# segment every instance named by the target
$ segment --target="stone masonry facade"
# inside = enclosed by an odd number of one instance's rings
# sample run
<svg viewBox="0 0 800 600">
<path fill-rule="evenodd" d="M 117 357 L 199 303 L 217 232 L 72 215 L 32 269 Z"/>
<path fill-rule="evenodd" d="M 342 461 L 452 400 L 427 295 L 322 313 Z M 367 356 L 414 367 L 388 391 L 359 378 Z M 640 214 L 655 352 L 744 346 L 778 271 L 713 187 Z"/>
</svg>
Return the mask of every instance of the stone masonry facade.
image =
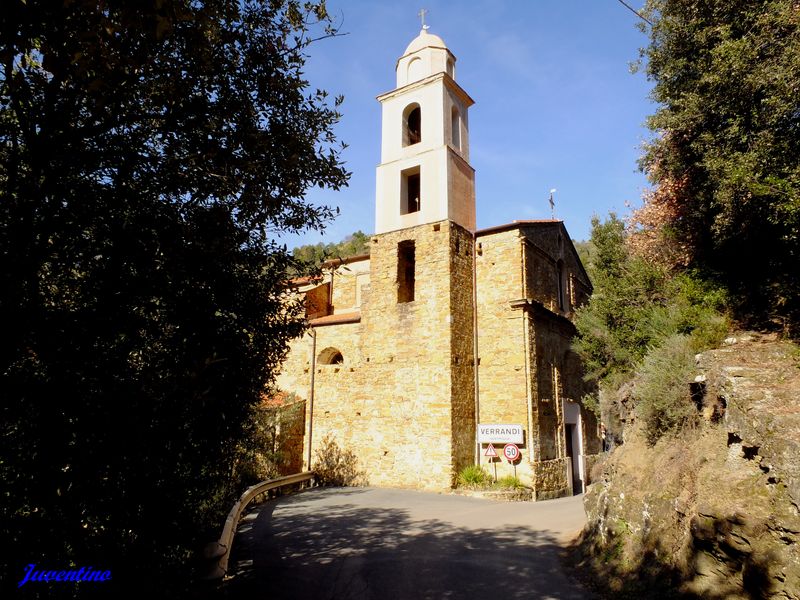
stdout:
<svg viewBox="0 0 800 600">
<path fill-rule="evenodd" d="M 360 316 L 358 322 L 323 324 L 313 327 L 318 354 L 335 347 L 344 359 L 339 364 L 323 364 L 312 356 L 312 334 L 295 341 L 278 382 L 280 387 L 310 397 L 310 368 L 315 364 L 312 448 L 312 457 L 325 436 L 331 436 L 340 447 L 354 450 L 371 485 L 399 485 L 432 489 L 450 488 L 458 471 L 472 462 L 475 427 L 473 391 L 472 298 L 472 235 L 459 226 L 447 221 L 373 236 L 371 249 L 369 290 L 361 290 Z M 399 244 L 413 240 L 416 254 L 414 301 L 398 302 L 397 257 Z M 342 268 L 333 279 L 352 292 L 340 300 L 355 301 L 353 283 Z"/>
<path fill-rule="evenodd" d="M 473 234 L 455 223 L 444 221 L 373 236 L 369 256 L 347 264 L 332 264 L 327 279 L 331 315 L 311 320 L 311 331 L 294 343 L 277 385 L 310 400 L 312 367 L 314 371 L 312 460 L 327 435 L 341 447 L 353 451 L 370 484 L 443 490 L 452 486 L 459 471 L 476 460 L 476 422 L 522 424 L 526 435 L 516 469 L 505 461 L 495 461 L 498 476 L 516 474 L 541 499 L 566 495 L 574 491 L 569 477 L 564 403 L 575 403 L 579 406 L 582 447 L 574 452 L 586 458 L 601 451 L 596 419 L 578 403 L 586 392 L 579 360 L 569 348 L 574 330 L 570 318 L 573 308 L 586 300 L 591 288 L 561 221 L 522 222 Z M 399 302 L 398 248 L 410 242 L 414 244 L 414 300 Z M 478 343 L 478 391 L 476 403 L 475 332 Z M 483 445 L 478 460 L 492 471 L 495 467 L 483 454 Z M 342 362 L 326 363 L 326 356 L 339 355 Z M 358 287 L 367 269 L 370 283 Z M 303 457 L 309 455 L 308 434 L 304 443 Z M 562 299 L 559 305 L 559 267 L 562 279 Z M 588 484 L 587 467 L 581 479 Z"/>
</svg>

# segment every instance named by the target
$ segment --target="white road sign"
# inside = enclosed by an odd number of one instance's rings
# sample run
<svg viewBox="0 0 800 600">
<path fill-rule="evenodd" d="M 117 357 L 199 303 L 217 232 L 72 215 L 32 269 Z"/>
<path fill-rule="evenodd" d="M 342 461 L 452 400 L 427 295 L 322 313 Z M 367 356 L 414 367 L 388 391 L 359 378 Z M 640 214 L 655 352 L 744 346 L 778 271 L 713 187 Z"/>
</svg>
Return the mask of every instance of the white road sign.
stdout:
<svg viewBox="0 0 800 600">
<path fill-rule="evenodd" d="M 478 434 L 479 442 L 483 444 L 488 443 L 497 443 L 506 444 L 511 443 L 516 444 L 520 444 L 524 443 L 522 425 L 512 424 L 478 424 Z"/>
</svg>

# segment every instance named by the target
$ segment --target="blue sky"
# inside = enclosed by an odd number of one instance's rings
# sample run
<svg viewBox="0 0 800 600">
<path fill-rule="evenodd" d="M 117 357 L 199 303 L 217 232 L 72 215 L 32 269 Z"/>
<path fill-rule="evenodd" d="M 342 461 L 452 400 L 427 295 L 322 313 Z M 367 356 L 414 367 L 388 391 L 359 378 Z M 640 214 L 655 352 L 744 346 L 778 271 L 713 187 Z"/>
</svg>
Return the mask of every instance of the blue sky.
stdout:
<svg viewBox="0 0 800 600">
<path fill-rule="evenodd" d="M 395 62 L 420 29 L 419 10 L 424 5 L 431 33 L 441 36 L 456 58 L 456 80 L 476 101 L 469 114 L 471 163 L 476 170 L 477 226 L 483 228 L 523 219 L 550 218 L 549 189 L 556 188 L 556 217 L 564 220 L 571 237 L 579 240 L 588 238 L 592 214 L 627 213 L 626 203 L 637 205 L 647 182 L 636 168 L 642 142 L 650 136 L 643 123 L 656 107 L 648 98 L 650 85 L 643 73 L 631 74 L 629 68 L 648 39 L 635 26 L 638 18 L 616 0 L 469 0 L 455 1 L 433 0 L 395 1 L 328 0 L 328 9 L 342 25 L 345 36 L 319 41 L 311 46 L 305 72 L 312 87 L 344 95 L 343 117 L 336 130 L 338 137 L 349 145 L 343 157 L 352 176 L 349 187 L 339 192 L 311 190 L 308 200 L 340 207 L 341 214 L 322 235 L 314 232 L 284 239 L 290 248 L 303 243 L 336 242 L 358 229 L 370 234 L 374 229 L 375 169 L 380 159 L 380 106 L 374 97 L 395 87 Z"/>
</svg>

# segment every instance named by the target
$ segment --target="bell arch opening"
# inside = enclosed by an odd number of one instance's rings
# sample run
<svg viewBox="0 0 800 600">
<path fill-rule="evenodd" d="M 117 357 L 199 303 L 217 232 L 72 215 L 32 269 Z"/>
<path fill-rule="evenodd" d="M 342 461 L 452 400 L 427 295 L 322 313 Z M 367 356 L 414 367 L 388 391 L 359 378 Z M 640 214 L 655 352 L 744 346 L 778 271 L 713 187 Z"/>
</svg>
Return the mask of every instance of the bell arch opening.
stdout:
<svg viewBox="0 0 800 600">
<path fill-rule="evenodd" d="M 421 142 L 421 110 L 419 104 L 413 103 L 406 107 L 403 113 L 403 145 L 404 147 L 416 144 Z"/>
</svg>

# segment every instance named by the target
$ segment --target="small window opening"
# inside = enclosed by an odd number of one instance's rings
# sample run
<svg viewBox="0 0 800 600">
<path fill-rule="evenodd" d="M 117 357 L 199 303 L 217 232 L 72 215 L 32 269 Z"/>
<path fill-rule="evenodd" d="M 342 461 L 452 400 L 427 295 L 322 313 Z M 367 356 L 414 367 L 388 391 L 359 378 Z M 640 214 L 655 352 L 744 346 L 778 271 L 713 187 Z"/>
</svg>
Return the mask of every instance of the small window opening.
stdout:
<svg viewBox="0 0 800 600">
<path fill-rule="evenodd" d="M 397 274 L 398 294 L 398 303 L 412 302 L 415 298 L 415 245 L 414 241 L 403 241 L 398 246 L 398 270 Z"/>
<path fill-rule="evenodd" d="M 338 365 L 343 364 L 344 360 L 341 351 L 333 347 L 329 347 L 320 352 L 318 359 L 318 363 L 324 365 Z"/>
<path fill-rule="evenodd" d="M 420 171 L 419 167 L 417 167 L 402 172 L 401 193 L 401 214 L 407 214 L 417 212 L 421 209 L 421 186 Z"/>
<path fill-rule="evenodd" d="M 419 143 L 421 140 L 421 111 L 418 104 L 411 104 L 404 111 L 404 120 L 403 147 Z"/>
<path fill-rule="evenodd" d="M 448 59 L 446 65 L 446 71 L 449 76 L 454 79 L 454 63 L 452 59 Z"/>
<path fill-rule="evenodd" d="M 558 305 L 560 310 L 565 311 L 567 310 L 567 284 L 563 261 L 559 260 L 557 263 L 557 267 Z"/>
<path fill-rule="evenodd" d="M 459 112 L 457 108 L 453 107 L 451 113 L 451 131 L 452 143 L 453 147 L 460 151 L 461 149 L 461 127 L 460 116 Z"/>
<path fill-rule="evenodd" d="M 305 293 L 305 300 L 306 318 L 310 320 L 329 315 L 332 311 L 332 307 L 330 303 L 330 282 L 319 285 Z"/>
</svg>

